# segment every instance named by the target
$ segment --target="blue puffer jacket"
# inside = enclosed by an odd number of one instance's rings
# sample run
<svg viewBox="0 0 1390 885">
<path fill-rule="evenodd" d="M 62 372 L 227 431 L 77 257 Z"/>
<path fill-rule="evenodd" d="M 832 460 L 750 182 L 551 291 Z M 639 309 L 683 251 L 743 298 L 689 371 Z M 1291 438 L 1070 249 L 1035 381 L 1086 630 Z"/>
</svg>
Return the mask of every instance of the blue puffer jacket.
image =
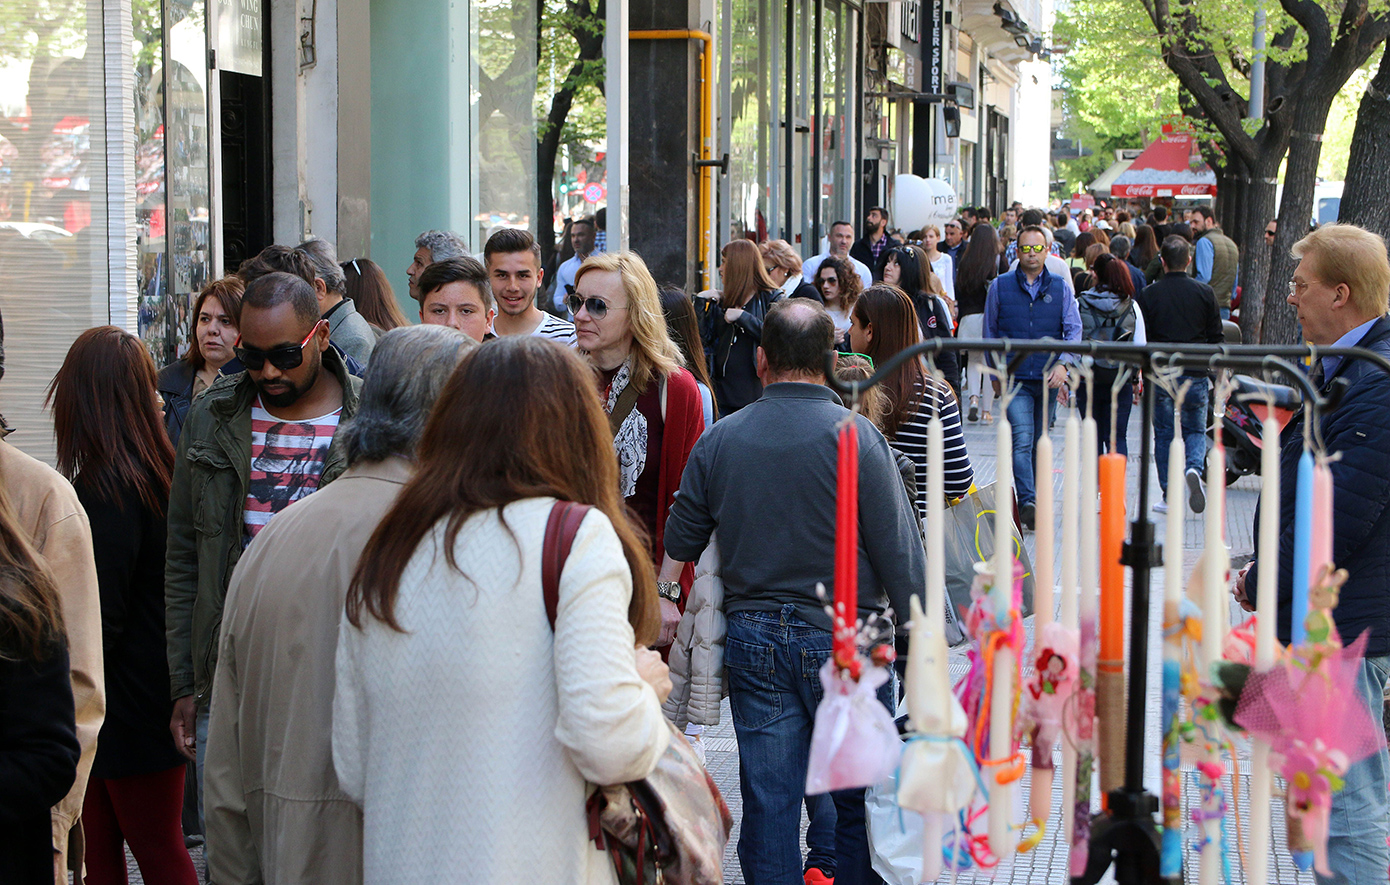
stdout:
<svg viewBox="0 0 1390 885">
<path fill-rule="evenodd" d="M 1324 387 L 1340 376 L 1351 384 L 1337 409 L 1322 419 L 1323 436 L 1328 453 L 1340 453 L 1340 459 L 1330 464 L 1334 482 L 1333 558 L 1336 566 L 1349 572 L 1333 617 L 1344 644 L 1351 644 L 1363 631 L 1370 630 L 1366 656 L 1390 655 L 1390 399 L 1390 375 L 1365 360 L 1343 359 Z M 1277 636 L 1286 645 L 1291 635 L 1293 529 L 1297 463 L 1302 451 L 1303 421 L 1301 416 L 1291 421 L 1281 436 L 1279 573 Z M 1358 345 L 1390 358 L 1390 317 L 1384 317 L 1371 327 Z M 1246 586 L 1253 601 L 1259 563 L 1247 575 Z"/>
</svg>

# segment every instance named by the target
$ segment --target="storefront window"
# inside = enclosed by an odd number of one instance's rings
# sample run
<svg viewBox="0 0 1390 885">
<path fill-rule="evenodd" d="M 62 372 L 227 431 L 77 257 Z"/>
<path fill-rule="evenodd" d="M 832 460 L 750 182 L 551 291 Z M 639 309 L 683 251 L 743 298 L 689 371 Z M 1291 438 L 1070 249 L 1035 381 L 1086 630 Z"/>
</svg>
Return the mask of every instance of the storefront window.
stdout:
<svg viewBox="0 0 1390 885">
<path fill-rule="evenodd" d="M 53 460 L 52 422 L 42 405 L 45 389 L 77 335 L 87 328 L 111 321 L 107 267 L 106 154 L 101 4 L 6 0 L 4 28 L 0 28 L 0 309 L 5 331 L 5 374 L 0 383 L 0 412 L 16 432 L 7 440 L 40 459 Z"/>
<path fill-rule="evenodd" d="M 734 0 L 729 30 L 731 80 L 728 95 L 730 131 L 729 211 L 732 221 L 729 237 L 764 239 L 783 235 L 773 225 L 773 218 L 780 216 L 775 195 L 784 131 L 780 126 L 783 85 L 778 78 L 784 70 L 781 49 L 786 9 L 782 0 Z"/>
</svg>

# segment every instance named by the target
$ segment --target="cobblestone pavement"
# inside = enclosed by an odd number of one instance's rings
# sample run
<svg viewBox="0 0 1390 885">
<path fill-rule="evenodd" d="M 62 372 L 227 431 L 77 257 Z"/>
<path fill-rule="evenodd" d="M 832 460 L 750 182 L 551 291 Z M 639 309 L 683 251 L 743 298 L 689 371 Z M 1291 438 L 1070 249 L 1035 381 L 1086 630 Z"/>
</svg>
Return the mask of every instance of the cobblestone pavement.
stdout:
<svg viewBox="0 0 1390 885">
<path fill-rule="evenodd" d="M 726 700 L 721 724 L 705 732 L 708 766 L 734 814 L 735 826 L 725 857 L 726 883 L 744 882 L 735 853 L 742 815 L 737 746 Z M 1006 860 L 997 870 L 982 874 L 962 873 L 958 882 L 1059 883 L 1066 881 L 1067 850 L 1054 829 L 1033 852 Z M 1148 699 L 1146 706 L 1146 788 L 1159 793 L 1160 639 L 1164 569 L 1153 573 Z M 1228 489 L 1226 535 L 1236 565 L 1252 556 L 1253 521 L 1258 489 L 1258 478 L 1244 478 Z M 965 425 L 967 446 L 980 486 L 993 481 L 995 474 L 994 428 L 981 424 Z M 1204 517 L 1189 513 L 1185 522 L 1186 530 L 1182 554 L 1184 574 L 1190 574 L 1202 546 Z M 1270 881 L 1311 885 L 1312 876 L 1296 874 L 1287 851 L 1277 848 L 1270 870 Z M 1131 421 L 1128 437 L 1131 448 L 1128 489 L 1131 513 L 1138 496 L 1139 424 L 1137 410 Z M 1061 502 L 1062 436 L 1060 424 L 1052 433 L 1056 458 L 1053 477 L 1057 500 Z M 1239 801 L 1242 821 L 1248 820 L 1248 749 L 1240 752 L 1242 786 Z M 1283 846 L 1283 812 L 1277 803 L 1272 815 L 1274 845 Z M 965 654 L 954 652 L 951 657 L 952 679 L 959 679 L 966 670 Z M 1022 821 L 1029 779 L 1024 775 L 1014 818 Z M 1060 820 L 1061 778 L 1054 784 L 1053 821 Z M 1156 475 L 1151 469 L 1149 477 L 1151 502 L 1160 499 Z M 1243 868 L 1234 858 L 1231 882 L 1244 883 Z M 192 851 L 201 878 L 206 877 L 202 849 Z M 1186 881 L 1195 882 L 1195 862 L 1188 862 Z M 143 882 L 133 861 L 130 865 L 132 883 Z M 1232 623 L 1239 623 L 1245 615 L 1232 605 Z M 1162 515 L 1149 514 L 1157 524 L 1158 537 L 1162 538 Z M 1035 547 L 1031 532 L 1025 538 L 1031 557 Z M 1190 802 L 1196 795 L 1195 786 L 1189 785 L 1186 799 Z M 1055 536 L 1060 546 L 1060 516 Z M 1229 796 L 1231 787 L 1228 775 L 1226 787 Z M 1027 627 L 1031 641 L 1031 618 Z"/>
</svg>

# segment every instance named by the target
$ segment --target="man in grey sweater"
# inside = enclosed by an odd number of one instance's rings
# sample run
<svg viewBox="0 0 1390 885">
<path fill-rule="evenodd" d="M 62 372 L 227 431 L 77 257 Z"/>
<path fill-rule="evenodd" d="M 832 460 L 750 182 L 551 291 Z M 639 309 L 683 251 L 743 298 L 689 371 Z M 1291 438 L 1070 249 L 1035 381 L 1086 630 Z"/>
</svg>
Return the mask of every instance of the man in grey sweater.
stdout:
<svg viewBox="0 0 1390 885">
<path fill-rule="evenodd" d="M 761 398 L 707 430 L 693 448 L 665 526 L 665 550 L 680 561 L 696 561 L 716 528 L 719 532 L 727 632 L 724 660 L 739 748 L 744 819 L 738 852 L 745 877 L 750 883 L 796 881 L 801 872 L 799 825 L 812 726 L 822 692 L 818 671 L 832 651 L 831 620 L 815 593 L 818 581 L 833 594 L 838 428 L 850 414 L 824 382 L 824 355 L 833 349 L 834 323 L 821 305 L 804 298 L 776 303 L 767 314 L 755 365 L 765 388 Z M 856 415 L 860 446 L 858 573 L 860 617 L 884 613 L 890 605 L 902 624 L 911 594 L 923 592 L 926 561 L 913 509 L 886 439 L 866 418 Z M 824 871 L 844 883 L 878 882 L 869 861 L 862 789 L 835 794 L 837 869 Z M 893 708 L 893 680 L 880 691 L 881 701 Z"/>
</svg>

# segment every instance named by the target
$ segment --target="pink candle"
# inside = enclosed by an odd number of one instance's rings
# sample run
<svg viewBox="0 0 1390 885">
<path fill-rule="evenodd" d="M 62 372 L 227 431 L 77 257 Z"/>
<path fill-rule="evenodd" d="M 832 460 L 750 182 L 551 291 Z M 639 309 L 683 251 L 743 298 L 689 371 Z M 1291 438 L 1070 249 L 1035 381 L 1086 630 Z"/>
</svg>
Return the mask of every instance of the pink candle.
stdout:
<svg viewBox="0 0 1390 885">
<path fill-rule="evenodd" d="M 1330 470 L 1326 463 L 1320 462 L 1314 467 L 1313 486 L 1313 505 L 1309 565 L 1309 587 L 1314 589 L 1324 566 L 1332 561 L 1333 482 Z"/>
</svg>

